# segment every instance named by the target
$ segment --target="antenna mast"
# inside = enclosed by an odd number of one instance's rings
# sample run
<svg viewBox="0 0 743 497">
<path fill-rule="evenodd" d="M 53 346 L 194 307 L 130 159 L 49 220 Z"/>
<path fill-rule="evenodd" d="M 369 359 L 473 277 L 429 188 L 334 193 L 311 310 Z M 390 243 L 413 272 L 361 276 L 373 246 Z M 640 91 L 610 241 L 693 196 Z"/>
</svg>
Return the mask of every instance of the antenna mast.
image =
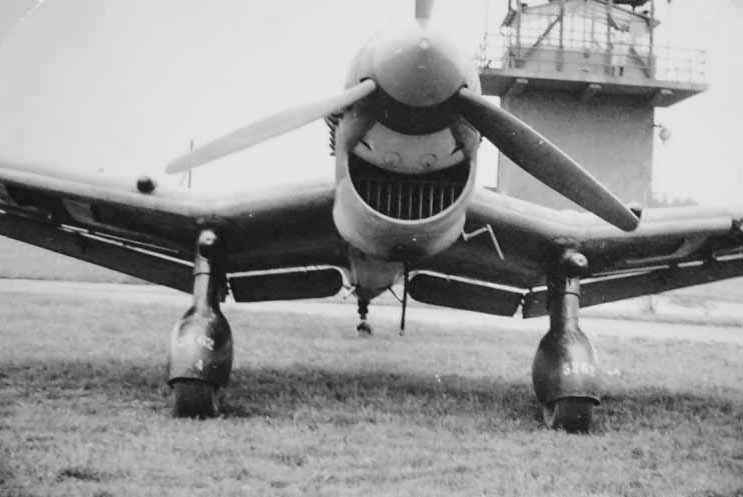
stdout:
<svg viewBox="0 0 743 497">
<path fill-rule="evenodd" d="M 190 191 L 192 184 L 192 177 L 193 169 L 189 169 L 187 172 L 187 187 Z M 193 152 L 195 145 L 195 143 L 193 137 L 190 141 L 189 152 Z"/>
</svg>

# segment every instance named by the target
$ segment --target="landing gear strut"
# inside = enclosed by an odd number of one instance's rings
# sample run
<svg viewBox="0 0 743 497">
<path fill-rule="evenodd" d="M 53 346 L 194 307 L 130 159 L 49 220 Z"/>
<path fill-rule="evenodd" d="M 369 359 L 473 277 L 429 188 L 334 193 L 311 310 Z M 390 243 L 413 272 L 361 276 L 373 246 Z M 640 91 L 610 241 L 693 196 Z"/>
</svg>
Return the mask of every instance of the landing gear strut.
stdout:
<svg viewBox="0 0 743 497">
<path fill-rule="evenodd" d="M 587 260 L 582 254 L 569 250 L 561 254 L 548 276 L 548 293 L 547 302 L 550 318 L 550 329 L 541 341 L 534 359 L 532 370 L 533 385 L 537 398 L 541 405 L 544 423 L 552 429 L 564 429 L 570 432 L 587 432 L 591 426 L 593 408 L 600 402 L 599 394 L 600 386 L 596 353 L 586 335 L 580 330 L 578 322 L 580 291 L 580 277 L 587 270 Z"/>
<path fill-rule="evenodd" d="M 228 382 L 233 360 L 233 346 L 230 327 L 219 306 L 226 289 L 223 246 L 219 237 L 213 230 L 205 230 L 200 233 L 197 243 L 194 270 L 193 304 L 175 326 L 172 333 L 168 361 L 168 384 L 174 389 L 174 416 L 206 418 L 218 415 L 218 390 L 226 386 Z"/>
<path fill-rule="evenodd" d="M 357 331 L 359 336 L 364 337 L 369 337 L 372 333 L 372 329 L 367 320 L 368 308 L 369 304 L 369 300 L 364 298 L 358 298 L 358 312 L 360 320 L 359 324 L 357 326 Z"/>
</svg>

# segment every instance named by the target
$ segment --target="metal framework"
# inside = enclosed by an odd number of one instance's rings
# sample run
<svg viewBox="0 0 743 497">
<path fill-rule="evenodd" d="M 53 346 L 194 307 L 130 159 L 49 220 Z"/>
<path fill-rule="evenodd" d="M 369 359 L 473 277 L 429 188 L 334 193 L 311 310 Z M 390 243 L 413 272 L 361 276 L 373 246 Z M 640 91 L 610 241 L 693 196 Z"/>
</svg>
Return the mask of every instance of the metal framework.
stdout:
<svg viewBox="0 0 743 497">
<path fill-rule="evenodd" d="M 528 65 L 530 71 L 554 70 L 629 77 L 639 74 L 659 80 L 704 84 L 706 79 L 706 51 L 658 44 L 654 36 L 654 29 L 657 24 L 652 11 L 647 17 L 616 6 L 610 1 L 568 2 L 564 0 L 531 8 L 511 9 L 498 32 L 486 32 L 478 51 L 477 58 L 480 69 L 519 69 Z M 635 70 L 616 72 L 616 66 Z"/>
</svg>

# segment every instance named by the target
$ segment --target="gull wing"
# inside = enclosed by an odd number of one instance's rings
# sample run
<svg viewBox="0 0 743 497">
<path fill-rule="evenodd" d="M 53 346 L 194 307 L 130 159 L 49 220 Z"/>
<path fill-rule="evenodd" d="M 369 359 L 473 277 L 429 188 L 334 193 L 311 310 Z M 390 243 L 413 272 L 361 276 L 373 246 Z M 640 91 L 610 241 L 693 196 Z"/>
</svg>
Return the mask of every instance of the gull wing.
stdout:
<svg viewBox="0 0 743 497">
<path fill-rule="evenodd" d="M 128 274 L 155 283 L 190 292 L 192 288 L 192 265 L 195 241 L 201 229 L 219 228 L 225 241 L 228 273 L 274 268 L 335 264 L 342 260 L 343 246 L 332 222 L 333 185 L 329 182 L 307 183 L 225 195 L 205 194 L 156 186 L 151 193 L 140 193 L 134 180 L 113 180 L 102 175 L 75 175 L 62 170 L 0 161 L 0 235 L 15 239 Z"/>
<path fill-rule="evenodd" d="M 662 208 L 645 210 L 638 228 L 631 232 L 624 232 L 603 222 L 592 214 L 554 210 L 483 189 L 477 193 L 467 212 L 467 220 L 463 234 L 450 249 L 419 264 L 415 269 L 420 272 L 411 280 L 411 296 L 425 302 L 511 316 L 520 308 L 525 318 L 546 314 L 546 268 L 553 253 L 561 247 L 574 248 L 588 257 L 590 274 L 583 278 L 581 288 L 581 307 L 589 306 L 743 275 L 743 206 Z M 450 295 L 456 291 L 462 296 L 470 292 L 470 298 L 451 299 Z"/>
</svg>

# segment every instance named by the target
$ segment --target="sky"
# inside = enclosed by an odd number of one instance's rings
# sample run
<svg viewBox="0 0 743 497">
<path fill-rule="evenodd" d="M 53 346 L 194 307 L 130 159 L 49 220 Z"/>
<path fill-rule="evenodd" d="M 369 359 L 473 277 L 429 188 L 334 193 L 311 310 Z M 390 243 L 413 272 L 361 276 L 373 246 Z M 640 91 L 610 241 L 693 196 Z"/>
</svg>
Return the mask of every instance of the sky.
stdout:
<svg viewBox="0 0 743 497">
<path fill-rule="evenodd" d="M 293 0 L 46 0 L 35 8 L 36 0 L 0 0 L 0 157 L 17 161 L 40 163 L 62 170 L 105 175 L 154 175 L 159 181 L 178 182 L 181 177 L 165 177 L 162 170 L 169 160 L 188 150 L 189 142 L 203 143 L 273 112 L 338 92 L 342 87 L 348 64 L 359 47 L 377 30 L 412 19 L 413 1 Z M 659 196 L 691 198 L 705 204 L 738 202 L 743 185 L 743 165 L 737 153 L 743 104 L 738 90 L 743 87 L 743 0 L 657 0 L 661 43 L 708 50 L 707 74 L 710 91 L 658 112 L 655 120 L 672 130 L 672 138 L 664 144 L 656 139 L 653 189 Z M 333 163 L 329 153 L 327 128 L 319 122 L 196 170 L 193 179 L 196 189 L 225 191 L 307 179 L 333 178 Z M 438 0 L 432 22 L 453 38 L 463 51 L 474 54 L 486 28 L 497 31 L 507 0 Z M 497 152 L 488 144 L 481 149 L 478 180 L 482 184 L 493 184 L 496 174 Z"/>
</svg>

